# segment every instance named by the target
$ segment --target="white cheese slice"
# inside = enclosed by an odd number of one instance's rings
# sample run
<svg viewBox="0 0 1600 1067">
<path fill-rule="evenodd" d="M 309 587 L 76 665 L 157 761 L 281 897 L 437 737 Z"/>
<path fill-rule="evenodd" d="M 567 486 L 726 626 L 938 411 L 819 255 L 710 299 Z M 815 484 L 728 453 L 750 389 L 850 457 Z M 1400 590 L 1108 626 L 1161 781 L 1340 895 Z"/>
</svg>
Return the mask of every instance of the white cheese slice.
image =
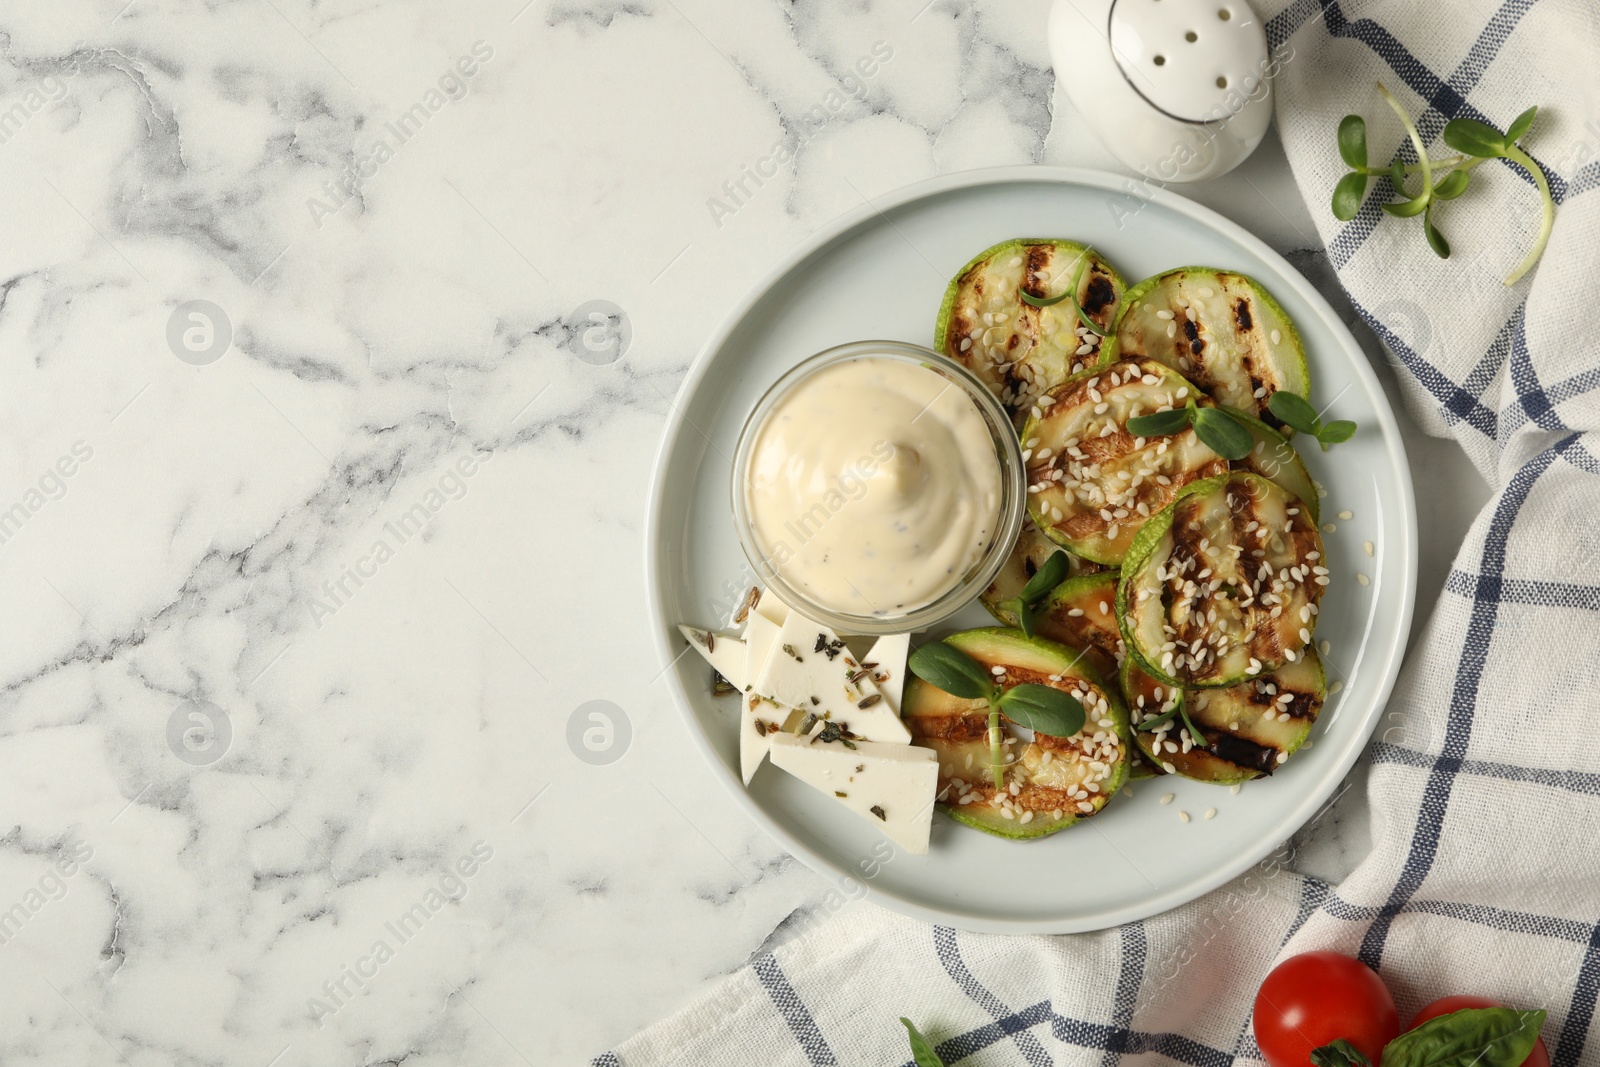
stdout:
<svg viewBox="0 0 1600 1067">
<path fill-rule="evenodd" d="M 872 664 L 873 678 L 884 698 L 884 702 L 898 715 L 901 709 L 903 690 L 905 684 L 911 634 L 882 635 L 863 657 L 862 664 Z"/>
<path fill-rule="evenodd" d="M 775 621 L 758 610 L 750 611 L 744 633 L 746 657 L 743 682 L 740 686 L 741 690 L 758 692 L 753 685 L 760 676 L 776 643 L 781 626 L 781 620 Z"/>
<path fill-rule="evenodd" d="M 893 706 L 882 695 L 868 672 L 864 670 L 831 629 L 791 609 L 774 640 L 763 668 L 753 679 L 753 691 L 832 722 L 847 726 L 856 737 L 885 743 L 910 744 L 910 734 Z M 820 641 L 826 651 L 815 651 Z"/>
<path fill-rule="evenodd" d="M 774 624 L 781 626 L 791 609 L 770 588 L 762 591 L 755 606 L 750 614 L 760 614 Z"/>
<path fill-rule="evenodd" d="M 856 741 L 851 749 L 838 742 L 825 743 L 781 733 L 768 737 L 772 762 L 859 815 L 880 829 L 887 837 L 916 855 L 927 854 L 939 772 L 938 757 L 933 750 L 916 746 Z"/>
<path fill-rule="evenodd" d="M 740 763 L 743 782 L 747 787 L 768 753 L 775 726 L 780 728 L 791 713 L 791 709 L 780 708 L 753 696 L 743 696 L 741 700 L 740 723 Z M 757 727 L 758 720 L 764 724 L 765 729 Z M 755 708 L 749 707 L 754 700 Z"/>
<path fill-rule="evenodd" d="M 678 628 L 690 647 L 694 648 L 727 681 L 742 692 L 747 685 L 746 642 L 740 637 L 703 630 L 680 624 Z"/>
</svg>

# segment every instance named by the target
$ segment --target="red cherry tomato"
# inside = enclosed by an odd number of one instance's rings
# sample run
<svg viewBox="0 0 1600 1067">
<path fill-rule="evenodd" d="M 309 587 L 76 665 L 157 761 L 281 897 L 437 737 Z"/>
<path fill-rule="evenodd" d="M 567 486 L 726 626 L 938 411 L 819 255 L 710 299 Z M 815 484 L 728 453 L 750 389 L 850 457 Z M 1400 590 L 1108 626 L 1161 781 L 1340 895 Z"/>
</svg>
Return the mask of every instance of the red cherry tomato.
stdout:
<svg viewBox="0 0 1600 1067">
<path fill-rule="evenodd" d="M 1434 1018 L 1461 1010 L 1505 1006 L 1488 998 L 1464 995 L 1441 998 L 1429 1004 L 1419 1011 L 1410 1024 L 1410 1029 Z M 1540 1037 L 1528 1057 L 1523 1062 L 1522 1067 L 1550 1067 L 1550 1060 L 1546 1046 Z"/>
<path fill-rule="evenodd" d="M 1254 1007 L 1254 1033 L 1265 1060 L 1273 1067 L 1309 1067 L 1311 1051 L 1343 1037 L 1378 1066 L 1383 1047 L 1399 1033 L 1398 1015 L 1390 993 L 1376 973 L 1356 959 L 1331 951 L 1316 951 L 1290 957 L 1271 971 L 1258 991 Z"/>
</svg>

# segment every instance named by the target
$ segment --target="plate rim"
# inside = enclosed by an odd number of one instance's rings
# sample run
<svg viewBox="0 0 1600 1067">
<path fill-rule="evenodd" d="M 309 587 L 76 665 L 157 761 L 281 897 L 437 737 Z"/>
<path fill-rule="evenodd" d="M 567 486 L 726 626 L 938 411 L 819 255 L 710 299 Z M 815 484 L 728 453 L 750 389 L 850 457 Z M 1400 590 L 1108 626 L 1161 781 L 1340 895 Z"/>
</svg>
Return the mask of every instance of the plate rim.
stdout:
<svg viewBox="0 0 1600 1067">
<path fill-rule="evenodd" d="M 1415 605 L 1419 553 L 1415 492 L 1404 442 L 1389 398 L 1359 343 L 1319 291 L 1285 257 L 1248 230 L 1214 210 L 1166 188 L 1146 186 L 1140 194 L 1127 192 L 1128 178 L 1109 172 L 1059 165 L 1024 164 L 953 172 L 897 187 L 827 221 L 778 259 L 727 313 L 697 353 L 672 401 L 651 473 L 644 534 L 646 600 L 662 675 L 697 749 L 717 779 L 734 795 L 735 804 L 786 850 L 820 875 L 846 878 L 866 891 L 858 897 L 912 918 L 969 931 L 1018 935 L 1092 932 L 1159 915 L 1192 902 L 1248 871 L 1305 825 L 1338 786 L 1364 752 L 1391 696 L 1406 654 Z M 825 247 L 877 217 L 889 222 L 887 211 L 963 189 L 1026 183 L 1072 185 L 1128 196 L 1172 210 L 1233 241 L 1274 266 L 1331 331 L 1353 354 L 1354 374 L 1382 403 L 1377 406 L 1378 421 L 1394 447 L 1385 451 L 1403 495 L 1399 639 L 1383 651 L 1382 676 L 1377 695 L 1350 744 L 1324 776 L 1302 794 L 1284 822 L 1290 828 L 1282 839 L 1267 838 L 1198 878 L 1145 901 L 1075 919 L 993 918 L 915 901 L 856 878 L 852 871 L 810 847 L 759 804 L 736 773 L 724 763 L 697 719 L 688 696 L 671 667 L 676 661 L 671 636 L 678 631 L 667 615 L 662 597 L 664 482 L 667 465 L 689 421 L 684 408 L 709 371 L 714 356 L 781 279 Z"/>
</svg>

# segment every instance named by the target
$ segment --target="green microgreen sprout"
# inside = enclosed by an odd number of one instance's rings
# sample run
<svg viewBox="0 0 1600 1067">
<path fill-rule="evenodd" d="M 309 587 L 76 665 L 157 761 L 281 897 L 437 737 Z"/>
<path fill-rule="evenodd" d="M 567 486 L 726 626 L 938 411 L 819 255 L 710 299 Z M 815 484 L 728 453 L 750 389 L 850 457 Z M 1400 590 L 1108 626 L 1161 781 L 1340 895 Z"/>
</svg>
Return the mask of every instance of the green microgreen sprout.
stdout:
<svg viewBox="0 0 1600 1067">
<path fill-rule="evenodd" d="M 1055 551 L 1051 556 L 1035 573 L 1017 596 L 1002 602 L 1000 606 L 1017 615 L 1019 628 L 1030 638 L 1034 635 L 1034 625 L 1033 610 L 1039 602 L 1066 578 L 1070 570 L 1070 560 L 1065 552 Z"/>
<path fill-rule="evenodd" d="M 1024 303 L 1037 308 L 1049 307 L 1066 300 L 1070 299 L 1078 317 L 1084 326 L 1097 335 L 1103 337 L 1107 335 L 1107 330 L 1098 325 L 1088 314 L 1076 297 L 1084 271 L 1087 267 L 1092 250 L 1086 249 L 1079 259 L 1079 264 L 1066 291 L 1054 297 L 1035 297 L 1024 289 L 1019 291 L 1020 297 Z"/>
<path fill-rule="evenodd" d="M 1365 120 L 1358 114 L 1345 115 L 1338 126 L 1337 141 L 1340 157 L 1351 170 L 1336 183 L 1332 196 L 1332 213 L 1343 222 L 1357 215 L 1373 178 L 1387 176 L 1396 194 L 1404 199 L 1381 204 L 1382 211 L 1399 218 L 1421 216 L 1426 240 L 1440 258 L 1449 258 L 1451 246 L 1435 224 L 1434 215 L 1439 203 L 1460 197 L 1468 188 L 1471 170 L 1489 159 L 1507 159 L 1530 173 L 1539 188 L 1543 204 L 1539 232 L 1527 255 L 1505 280 L 1504 284 L 1511 287 L 1533 267 L 1545 249 L 1553 225 L 1555 206 L 1544 172 L 1517 143 L 1529 130 L 1539 109 L 1533 106 L 1517 117 L 1504 134 L 1490 125 L 1468 118 L 1453 119 L 1444 126 L 1440 138 L 1459 155 L 1436 160 L 1428 156 L 1419 130 L 1399 100 L 1379 82 L 1377 92 L 1399 118 L 1418 160 L 1408 166 L 1395 157 L 1388 166 L 1369 166 Z M 1415 195 L 1408 194 L 1405 181 L 1412 173 L 1421 176 L 1421 187 Z"/>
<path fill-rule="evenodd" d="M 946 1067 L 931 1041 L 923 1035 L 909 1019 L 901 1016 L 900 1021 L 907 1030 L 910 1047 L 916 1067 Z"/>
<path fill-rule="evenodd" d="M 973 700 L 985 699 L 989 706 L 989 733 L 992 782 L 997 791 L 1004 788 L 1005 759 L 1002 715 L 1021 726 L 1055 737 L 1071 737 L 1082 729 L 1087 714 L 1077 697 L 1051 686 L 1034 683 L 1024 683 L 1005 688 L 1002 675 L 996 675 L 965 652 L 942 640 L 922 644 L 909 657 L 910 670 L 924 681 L 958 698 Z"/>
<path fill-rule="evenodd" d="M 1126 422 L 1127 431 L 1139 437 L 1148 438 L 1175 434 L 1190 426 L 1205 445 L 1223 458 L 1232 461 L 1242 459 L 1254 448 L 1254 437 L 1237 420 L 1224 413 L 1227 409 L 1216 407 L 1199 407 L 1191 398 L 1185 406 L 1134 417 Z"/>
<path fill-rule="evenodd" d="M 1348 420 L 1336 420 L 1325 424 L 1308 401 L 1296 394 L 1285 391 L 1277 391 L 1268 400 L 1268 408 L 1277 418 L 1297 432 L 1311 437 L 1318 441 L 1323 451 L 1327 451 L 1330 445 L 1349 440 L 1357 430 L 1357 424 Z"/>
</svg>

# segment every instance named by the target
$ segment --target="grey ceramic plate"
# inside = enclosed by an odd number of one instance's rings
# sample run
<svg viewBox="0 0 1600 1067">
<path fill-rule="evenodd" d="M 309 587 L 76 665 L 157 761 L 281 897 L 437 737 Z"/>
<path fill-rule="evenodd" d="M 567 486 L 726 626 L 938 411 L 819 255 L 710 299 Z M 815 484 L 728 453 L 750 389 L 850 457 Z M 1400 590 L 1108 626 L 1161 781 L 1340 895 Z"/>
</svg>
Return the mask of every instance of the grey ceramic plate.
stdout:
<svg viewBox="0 0 1600 1067">
<path fill-rule="evenodd" d="M 1415 509 L 1408 470 L 1394 417 L 1362 351 L 1326 302 L 1287 262 L 1256 238 L 1204 207 L 1158 189 L 1148 200 L 1127 195 L 1122 177 L 1064 168 L 1019 167 L 950 175 L 894 192 L 826 227 L 784 260 L 713 334 L 675 401 L 655 475 L 647 536 L 647 581 L 654 633 L 676 702 L 711 768 L 742 807 L 789 850 L 846 892 L 927 920 L 973 930 L 1032 933 L 1094 930 L 1160 913 L 1217 887 L 1267 856 L 1312 816 L 1345 776 L 1376 725 L 1400 664 L 1413 606 L 1416 564 Z M 930 853 L 919 858 L 891 848 L 871 827 L 769 764 L 746 791 L 738 776 L 737 700 L 711 698 L 704 661 L 685 651 L 674 623 L 720 626 L 752 577 L 740 551 L 730 512 L 730 462 L 743 419 L 766 387 L 796 361 L 832 345 L 869 337 L 929 344 L 945 283 L 973 255 L 998 241 L 1019 236 L 1067 237 L 1093 245 L 1132 282 L 1170 267 L 1202 263 L 1252 274 L 1278 298 L 1301 330 L 1310 357 L 1316 405 L 1361 425 L 1357 437 L 1326 456 L 1312 448 L 1304 458 L 1329 495 L 1322 501 L 1332 580 L 1317 633 L 1331 643 L 1327 674 L 1343 687 L 1330 699 L 1308 745 L 1269 780 L 1249 783 L 1239 792 L 1174 778 L 1142 782 L 1092 820 L 1038 842 L 1009 843 L 936 816 Z M 991 624 L 988 614 L 973 604 L 948 627 Z"/>
</svg>

